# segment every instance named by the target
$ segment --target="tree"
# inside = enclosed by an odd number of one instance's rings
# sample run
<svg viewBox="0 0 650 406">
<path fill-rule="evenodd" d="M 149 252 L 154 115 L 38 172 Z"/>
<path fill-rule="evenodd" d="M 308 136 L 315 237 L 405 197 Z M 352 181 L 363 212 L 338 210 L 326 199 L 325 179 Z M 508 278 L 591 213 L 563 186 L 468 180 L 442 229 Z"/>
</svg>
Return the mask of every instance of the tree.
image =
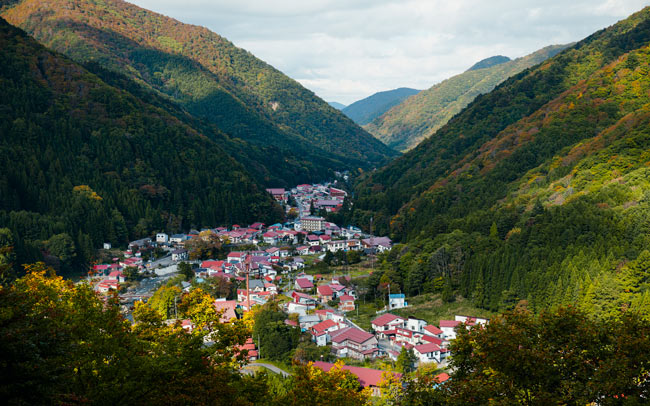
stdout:
<svg viewBox="0 0 650 406">
<path fill-rule="evenodd" d="M 621 404 L 621 396 L 627 404 L 638 404 L 650 394 L 650 377 L 645 373 L 650 365 L 648 353 L 650 349 L 650 326 L 634 314 L 625 314 L 621 321 L 589 319 L 586 314 L 574 308 L 569 307 L 534 315 L 527 311 L 517 311 L 492 319 L 489 325 L 470 330 L 459 329 L 457 338 L 449 347 L 454 355 L 451 362 L 453 372 L 450 380 L 444 386 L 446 404 L 452 405 L 497 403 L 538 405 L 559 404 Z"/>
<path fill-rule="evenodd" d="M 184 261 L 178 264 L 178 268 L 179 274 L 180 274 L 184 276 L 186 281 L 188 281 L 192 279 L 195 275 L 193 270 L 192 269 L 191 265 Z"/>
<path fill-rule="evenodd" d="M 140 274 L 137 267 L 125 267 L 122 272 L 124 276 L 127 281 L 134 281 L 139 279 L 140 278 Z"/>
<path fill-rule="evenodd" d="M 309 364 L 300 364 L 295 367 L 295 374 L 285 397 L 280 399 L 279 404 L 285 404 L 299 406 L 310 404 L 319 405 L 354 406 L 364 405 L 369 399 L 369 392 L 362 389 L 357 377 L 348 371 L 342 369 L 343 364 L 339 360 L 330 370 L 326 372 Z"/>
<path fill-rule="evenodd" d="M 16 258 L 15 253 L 13 236 L 10 229 L 6 228 L 0 228 L 0 284 L 8 283 L 14 279 L 15 275 L 13 268 Z"/>
<path fill-rule="evenodd" d="M 178 300 L 182 292 L 178 286 L 172 285 L 163 285 L 154 292 L 153 296 L 148 300 L 147 304 L 159 314 L 164 319 L 177 318 L 178 310 Z"/>
<path fill-rule="evenodd" d="M 396 362 L 396 366 L 397 370 L 405 374 L 409 373 L 415 370 L 415 366 L 418 360 L 412 348 L 401 347 L 402 348 Z"/>
<path fill-rule="evenodd" d="M 5 404 L 131 404 L 248 405 L 259 400 L 259 391 L 265 392 L 255 381 L 240 374 L 236 364 L 231 363 L 231 356 L 244 341 L 246 334 L 235 334 L 226 327 L 213 331 L 214 343 L 227 343 L 227 347 L 207 346 L 202 333 L 188 334 L 179 323 L 169 325 L 158 312 L 142 302 L 136 303 L 133 326 L 121 316 L 118 298 L 112 297 L 106 303 L 86 284 L 74 284 L 59 277 L 41 263 L 27 266 L 26 275 L 0 290 L 0 307 L 3 311 L 0 326 L 0 346 L 3 350 L 3 364 L 0 390 Z"/>
<path fill-rule="evenodd" d="M 262 357 L 273 359 L 281 359 L 287 355 L 290 351 L 298 345 L 300 330 L 283 322 L 287 316 L 278 307 L 277 303 L 273 302 L 267 302 L 256 314 L 254 319 L 253 338 L 258 344 L 259 351 Z"/>
</svg>

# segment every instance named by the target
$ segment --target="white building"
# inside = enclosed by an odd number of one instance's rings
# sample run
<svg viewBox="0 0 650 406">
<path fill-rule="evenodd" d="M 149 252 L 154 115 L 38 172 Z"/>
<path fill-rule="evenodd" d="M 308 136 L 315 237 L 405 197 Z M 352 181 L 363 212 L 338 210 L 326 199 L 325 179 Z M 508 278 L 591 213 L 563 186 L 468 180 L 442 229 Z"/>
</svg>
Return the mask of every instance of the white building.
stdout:
<svg viewBox="0 0 650 406">
<path fill-rule="evenodd" d="M 397 294 L 389 294 L 389 304 L 388 309 L 390 310 L 403 308 L 408 306 L 408 304 L 405 300 L 405 295 L 401 293 Z"/>
<path fill-rule="evenodd" d="M 169 241 L 169 236 L 165 233 L 157 233 L 156 236 L 156 242 L 159 243 L 168 243 Z"/>
<path fill-rule="evenodd" d="M 325 218 L 321 217 L 312 216 L 309 216 L 301 218 L 301 226 L 303 230 L 311 232 L 312 231 L 319 231 L 324 229 Z"/>
<path fill-rule="evenodd" d="M 427 322 L 425 320 L 414 318 L 416 317 L 409 316 L 405 324 L 405 328 L 411 331 L 415 332 L 424 333 L 424 327 L 427 326 Z"/>
</svg>

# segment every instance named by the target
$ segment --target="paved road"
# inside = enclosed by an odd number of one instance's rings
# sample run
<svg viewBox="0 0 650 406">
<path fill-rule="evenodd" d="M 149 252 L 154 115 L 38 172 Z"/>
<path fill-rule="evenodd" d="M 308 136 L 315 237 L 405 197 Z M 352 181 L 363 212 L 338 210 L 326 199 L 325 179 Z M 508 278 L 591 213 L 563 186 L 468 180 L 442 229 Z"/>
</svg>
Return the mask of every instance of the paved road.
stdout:
<svg viewBox="0 0 650 406">
<path fill-rule="evenodd" d="M 265 363 L 259 362 L 253 362 L 242 368 L 242 369 L 246 369 L 248 365 L 249 366 L 258 366 L 263 367 L 277 374 L 281 374 L 284 378 L 292 374 L 283 370 L 273 365 Z"/>
</svg>

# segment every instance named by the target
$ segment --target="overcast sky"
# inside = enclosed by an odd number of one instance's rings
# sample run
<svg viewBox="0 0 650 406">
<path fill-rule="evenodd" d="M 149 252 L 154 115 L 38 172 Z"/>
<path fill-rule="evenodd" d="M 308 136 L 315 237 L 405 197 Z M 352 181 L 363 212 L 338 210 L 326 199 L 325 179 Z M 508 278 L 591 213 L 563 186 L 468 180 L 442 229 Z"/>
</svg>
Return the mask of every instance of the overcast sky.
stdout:
<svg viewBox="0 0 650 406">
<path fill-rule="evenodd" d="M 205 26 L 279 69 L 326 100 L 348 104 L 379 91 L 402 87 L 425 89 L 446 78 L 462 72 L 480 59 L 499 54 L 514 58 L 523 56 L 547 45 L 577 41 L 649 5 L 647 0 L 348 0 L 127 0 L 142 7 L 170 16 L 183 22 Z"/>
</svg>

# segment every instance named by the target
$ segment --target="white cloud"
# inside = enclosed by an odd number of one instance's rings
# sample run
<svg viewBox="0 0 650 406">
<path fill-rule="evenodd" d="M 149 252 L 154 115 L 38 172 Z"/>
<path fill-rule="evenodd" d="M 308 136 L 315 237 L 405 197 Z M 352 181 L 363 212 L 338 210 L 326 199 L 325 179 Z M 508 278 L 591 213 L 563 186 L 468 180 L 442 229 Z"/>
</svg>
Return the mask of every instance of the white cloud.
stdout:
<svg viewBox="0 0 650 406">
<path fill-rule="evenodd" d="M 404 86 L 424 89 L 454 74 L 460 73 L 479 60 L 497 54 L 519 57 L 548 45 L 576 41 L 623 18 L 647 5 L 647 0 L 574 0 L 569 4 L 564 0 L 452 0 L 222 0 L 129 0 L 134 4 L 159 12 L 184 22 L 205 26 L 274 66 L 312 90 L 324 99 L 348 104 L 375 92 Z"/>
</svg>

